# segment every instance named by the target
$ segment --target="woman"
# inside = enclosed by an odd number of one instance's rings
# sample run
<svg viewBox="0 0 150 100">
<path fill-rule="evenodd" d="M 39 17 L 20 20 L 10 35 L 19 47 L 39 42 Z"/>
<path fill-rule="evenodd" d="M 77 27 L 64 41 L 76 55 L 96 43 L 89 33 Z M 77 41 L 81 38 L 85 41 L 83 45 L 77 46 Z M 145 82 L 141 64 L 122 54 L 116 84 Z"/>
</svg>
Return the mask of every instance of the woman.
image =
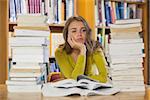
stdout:
<svg viewBox="0 0 150 100">
<path fill-rule="evenodd" d="M 103 54 L 101 50 L 101 47 L 99 43 L 95 41 L 92 41 L 91 36 L 92 38 L 91 30 L 89 26 L 85 20 L 80 16 L 78 17 L 70 17 L 67 21 L 66 23 L 63 31 L 63 35 L 65 42 L 63 45 L 61 45 L 56 49 L 55 54 L 56 60 L 60 68 L 61 72 L 64 76 L 66 78 L 71 78 L 75 79 L 80 75 L 86 75 L 91 78 L 100 82 L 101 82 L 105 83 L 107 80 L 107 76 L 106 65 L 105 60 Z M 94 70 L 96 67 L 98 71 L 97 75 L 94 71 Z"/>
</svg>

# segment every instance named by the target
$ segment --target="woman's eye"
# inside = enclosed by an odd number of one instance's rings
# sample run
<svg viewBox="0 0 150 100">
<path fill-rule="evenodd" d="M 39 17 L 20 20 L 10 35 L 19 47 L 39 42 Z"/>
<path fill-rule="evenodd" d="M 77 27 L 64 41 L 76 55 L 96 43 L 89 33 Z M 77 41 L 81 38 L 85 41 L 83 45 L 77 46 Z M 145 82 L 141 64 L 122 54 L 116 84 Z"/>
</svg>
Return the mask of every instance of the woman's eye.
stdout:
<svg viewBox="0 0 150 100">
<path fill-rule="evenodd" d="M 82 32 L 86 32 L 86 30 L 84 29 L 82 30 L 80 31 Z"/>
<path fill-rule="evenodd" d="M 75 33 L 77 31 L 72 31 L 70 32 Z"/>
</svg>

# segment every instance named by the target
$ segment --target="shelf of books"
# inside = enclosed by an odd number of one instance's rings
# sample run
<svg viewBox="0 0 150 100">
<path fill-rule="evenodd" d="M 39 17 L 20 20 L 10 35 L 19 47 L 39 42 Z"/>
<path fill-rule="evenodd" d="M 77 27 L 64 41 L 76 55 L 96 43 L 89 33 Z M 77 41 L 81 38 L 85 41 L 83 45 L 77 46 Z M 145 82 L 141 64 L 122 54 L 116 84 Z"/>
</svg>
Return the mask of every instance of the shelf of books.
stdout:
<svg viewBox="0 0 150 100">
<path fill-rule="evenodd" d="M 41 92 L 41 88 L 42 84 L 47 82 L 47 74 L 54 72 L 56 77 L 61 74 L 55 74 L 55 72 L 59 72 L 59 69 L 55 61 L 54 57 L 54 53 L 56 49 L 60 44 L 64 43 L 62 31 L 65 23 L 66 19 L 74 15 L 80 15 L 84 17 L 89 23 L 91 28 L 96 30 L 93 31 L 94 35 L 102 45 L 109 66 L 111 70 L 109 71 L 113 84 L 124 91 L 145 91 L 144 80 L 147 84 L 148 55 L 147 24 L 148 19 L 143 16 L 147 16 L 147 0 L 88 0 L 36 0 L 10 0 L 9 5 L 9 13 L 10 11 L 9 19 L 9 30 L 13 32 L 9 37 L 9 56 L 11 58 L 8 76 L 6 83 L 10 92 Z M 92 9 L 86 9 L 88 6 Z M 3 76 L 7 76 L 4 72 Z M 94 16 L 88 16 L 92 14 Z M 6 50 L 4 54 L 7 54 Z M 85 3 L 84 6 L 81 4 Z"/>
<path fill-rule="evenodd" d="M 8 74 L 8 78 L 6 82 L 8 89 L 9 92 L 41 92 L 41 88 L 42 84 L 46 83 L 47 81 L 48 74 L 56 71 L 55 68 L 57 67 L 55 62 L 54 55 L 55 50 L 58 46 L 58 45 L 64 43 L 63 38 L 62 31 L 64 26 L 65 20 L 69 18 L 71 16 L 76 15 L 76 4 L 76 0 L 20 0 L 12 0 L 8 3 L 10 3 L 10 7 L 9 11 L 10 13 L 9 22 L 9 26 L 10 34 L 12 34 L 9 38 L 9 52 L 10 50 L 9 56 L 11 59 L 9 63 Z M 57 69 L 58 73 L 59 69 Z"/>
<path fill-rule="evenodd" d="M 12 26 L 17 23 L 18 23 L 18 19 L 17 19 L 19 15 L 23 15 L 25 16 L 29 14 L 35 16 L 38 14 L 42 16 L 44 16 L 48 18 L 44 21 L 49 24 L 58 23 L 59 23 L 59 24 L 65 21 L 69 17 L 73 15 L 76 15 L 76 0 L 20 0 L 22 1 L 16 0 L 10 0 L 9 5 L 9 9 L 10 7 L 9 11 L 10 13 L 9 17 L 10 27 L 12 24 Z M 37 21 L 33 19 L 32 21 Z"/>
<path fill-rule="evenodd" d="M 147 74 L 148 62 L 148 40 L 147 35 L 148 37 L 147 20 L 147 1 L 145 0 L 106 0 L 108 1 L 102 0 L 97 0 L 96 4 L 95 5 L 95 13 L 96 25 L 97 37 L 99 41 L 102 45 L 103 46 L 105 55 L 110 68 L 111 68 L 110 73 L 112 76 L 112 81 L 117 85 L 124 91 L 137 91 L 139 90 L 144 91 L 145 87 L 143 82 L 147 83 L 147 78 L 148 72 Z M 138 84 L 137 88 L 134 84 Z M 129 83 L 131 84 L 126 84 Z"/>
</svg>

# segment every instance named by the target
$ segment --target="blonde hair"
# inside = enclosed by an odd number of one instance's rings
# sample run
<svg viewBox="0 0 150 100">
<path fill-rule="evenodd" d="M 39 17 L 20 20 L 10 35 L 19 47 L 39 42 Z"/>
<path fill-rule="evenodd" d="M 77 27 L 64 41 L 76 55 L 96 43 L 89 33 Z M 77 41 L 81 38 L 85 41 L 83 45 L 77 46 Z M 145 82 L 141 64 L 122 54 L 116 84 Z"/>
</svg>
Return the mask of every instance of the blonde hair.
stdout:
<svg viewBox="0 0 150 100">
<path fill-rule="evenodd" d="M 64 36 L 65 43 L 59 46 L 60 47 L 64 49 L 62 50 L 65 50 L 67 54 L 68 54 L 72 53 L 72 49 L 68 42 L 67 43 L 68 35 L 68 28 L 71 22 L 72 23 L 74 21 L 78 21 L 82 22 L 85 27 L 86 31 L 86 41 L 85 45 L 87 49 L 87 55 L 93 53 L 95 49 L 96 51 L 97 48 L 101 48 L 101 46 L 99 42 L 97 41 L 93 41 L 91 37 L 92 37 L 92 33 L 91 29 L 88 24 L 83 17 L 79 16 L 75 17 L 76 16 L 73 16 L 69 18 L 65 24 L 65 26 L 63 30 L 63 38 Z"/>
</svg>

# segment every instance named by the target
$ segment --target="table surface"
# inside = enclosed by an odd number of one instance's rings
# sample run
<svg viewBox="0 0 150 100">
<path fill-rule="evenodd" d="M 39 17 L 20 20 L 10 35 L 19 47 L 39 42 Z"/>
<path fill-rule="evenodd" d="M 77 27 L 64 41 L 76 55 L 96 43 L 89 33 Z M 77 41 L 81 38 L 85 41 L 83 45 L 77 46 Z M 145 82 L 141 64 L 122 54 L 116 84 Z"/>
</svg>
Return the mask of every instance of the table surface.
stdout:
<svg viewBox="0 0 150 100">
<path fill-rule="evenodd" d="M 60 97 L 43 97 L 41 93 L 8 93 L 7 90 L 7 86 L 5 85 L 0 85 L 0 100 L 146 100 L 145 92 L 122 92 L 115 94 L 117 95 L 105 96 L 76 96 Z"/>
</svg>

